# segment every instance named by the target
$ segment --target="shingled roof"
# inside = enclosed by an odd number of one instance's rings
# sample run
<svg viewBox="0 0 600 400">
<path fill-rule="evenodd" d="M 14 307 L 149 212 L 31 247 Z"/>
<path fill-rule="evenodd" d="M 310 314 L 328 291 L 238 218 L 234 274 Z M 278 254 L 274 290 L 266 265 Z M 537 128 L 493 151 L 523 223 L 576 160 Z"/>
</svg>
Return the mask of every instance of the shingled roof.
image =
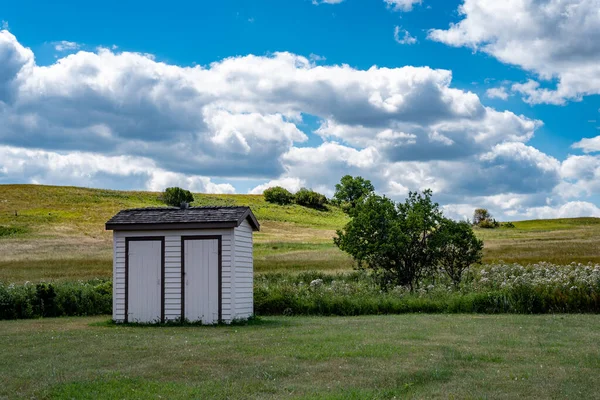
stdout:
<svg viewBox="0 0 600 400">
<path fill-rule="evenodd" d="M 118 213 L 106 223 L 106 230 L 130 230 L 171 229 L 200 229 L 223 228 L 235 228 L 247 219 L 253 230 L 259 231 L 260 225 L 249 207 L 232 207 L 212 206 L 210 207 L 200 207 L 178 208 L 171 207 L 151 208 L 139 208 L 123 210 Z"/>
</svg>

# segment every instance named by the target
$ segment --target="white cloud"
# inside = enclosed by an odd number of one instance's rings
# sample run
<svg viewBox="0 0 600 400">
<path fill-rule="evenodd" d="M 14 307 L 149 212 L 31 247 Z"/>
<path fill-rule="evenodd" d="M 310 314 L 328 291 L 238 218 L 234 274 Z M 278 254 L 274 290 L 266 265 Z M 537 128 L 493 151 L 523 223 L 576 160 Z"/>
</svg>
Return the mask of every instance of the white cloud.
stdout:
<svg viewBox="0 0 600 400">
<path fill-rule="evenodd" d="M 146 158 L 126 156 L 108 156 L 91 153 L 79 152 L 73 152 L 66 154 L 41 150 L 35 150 L 6 146 L 0 146 L 0 183 L 11 183 L 18 182 L 69 185 L 91 187 L 133 189 L 142 189 L 154 191 L 161 191 L 170 186 L 183 186 L 193 191 L 211 193 L 234 193 L 235 189 L 230 184 L 215 184 L 207 177 L 188 175 L 166 171 L 157 167 L 154 161 Z"/>
<path fill-rule="evenodd" d="M 265 183 L 250 190 L 255 194 L 276 183 L 294 190 L 304 185 L 331 196 L 335 184 L 344 174 L 359 175 L 372 180 L 378 191 L 401 200 L 409 190 L 432 188 L 439 202 L 446 205 L 488 204 L 501 215 L 524 215 L 529 208 L 549 206 L 544 199 L 553 198 L 553 208 L 568 200 L 555 191 L 563 185 L 584 196 L 595 187 L 587 171 L 566 174 L 567 166 L 526 144 L 542 122 L 483 105 L 476 93 L 452 88 L 452 72 L 422 67 L 356 69 L 347 65 L 319 65 L 305 57 L 287 53 L 258 56 L 231 57 L 206 66 L 185 67 L 159 62 L 149 55 L 100 49 L 95 52 L 77 51 L 47 66 L 37 65 L 32 51 L 22 46 L 12 34 L 2 30 L 0 42 L 0 182 L 32 182 L 120 188 L 140 188 L 160 190 L 169 185 L 185 186 L 195 191 L 230 192 L 235 189 L 229 184 L 216 183 L 245 179 Z M 313 134 L 306 127 L 315 117 L 321 123 Z M 314 145 L 319 136 L 323 143 Z"/>
<path fill-rule="evenodd" d="M 535 73 L 543 80 L 557 79 L 556 88 L 542 88 L 539 82 L 532 81 L 512 87 L 525 96 L 525 101 L 533 104 L 540 103 L 561 104 L 569 100 L 579 100 L 582 96 L 600 94 L 600 11 L 600 0 L 465 0 L 459 8 L 459 12 L 463 19 L 446 30 L 434 29 L 429 32 L 429 38 L 452 46 L 465 46 L 492 55 L 502 62 L 514 65 Z"/>
<path fill-rule="evenodd" d="M 394 39 L 397 43 L 401 44 L 410 45 L 415 44 L 417 43 L 417 39 L 410 34 L 406 29 L 402 29 L 400 26 L 396 26 L 394 30 Z"/>
<path fill-rule="evenodd" d="M 54 45 L 55 50 L 60 52 L 73 51 L 77 50 L 81 47 L 78 43 L 62 40 L 64 41 L 55 42 Z"/>
<path fill-rule="evenodd" d="M 387 5 L 389 7 L 396 11 L 400 11 L 407 12 L 412 11 L 414 6 L 418 4 L 422 4 L 422 0 L 384 0 L 384 1 Z"/>
<path fill-rule="evenodd" d="M 486 96 L 489 98 L 494 99 L 498 99 L 507 100 L 509 96 L 509 94 L 506 89 L 505 87 L 500 87 L 496 88 L 491 88 L 486 91 Z"/>
<path fill-rule="evenodd" d="M 580 141 L 576 143 L 574 143 L 571 147 L 578 149 L 582 149 L 585 153 L 600 152 L 600 136 L 596 136 L 598 137 L 590 138 L 584 138 Z"/>
<path fill-rule="evenodd" d="M 582 217 L 600 217 L 600 208 L 593 204 L 588 202 L 578 201 L 570 202 L 555 207 L 547 206 L 530 208 L 523 214 L 522 218 L 533 219 L 573 218 Z"/>
<path fill-rule="evenodd" d="M 557 194 L 566 199 L 574 199 L 583 197 L 587 197 L 600 192 L 600 156 L 593 156 L 589 155 L 579 156 L 572 155 L 562 162 L 561 169 L 561 176 L 563 180 L 555 190 Z"/>
<path fill-rule="evenodd" d="M 306 136 L 295 126 L 305 113 L 322 118 L 332 126 L 347 126 L 363 131 L 360 142 L 380 141 L 380 147 L 396 159 L 404 157 L 455 157 L 458 152 L 468 153 L 503 140 L 522 140 L 531 136 L 536 124 L 526 118 L 485 108 L 475 94 L 451 88 L 451 72 L 420 67 L 354 69 L 348 66 L 319 66 L 300 56 L 281 52 L 267 57 L 250 56 L 229 58 L 204 67 L 184 68 L 155 61 L 152 57 L 135 53 L 114 53 L 107 49 L 99 49 L 97 53 L 80 51 L 45 67 L 35 65 L 32 51 L 22 47 L 13 35 L 3 31 L 0 40 L 6 62 L 0 64 L 0 93 L 5 105 L 0 111 L 0 141 L 13 146 L 34 146 L 66 151 L 116 152 L 151 158 L 162 168 L 179 172 L 225 177 L 243 176 L 273 178 L 285 171 L 280 158 L 294 143 L 306 141 Z M 425 149 L 436 138 L 449 138 L 434 151 Z M 416 140 L 417 150 L 406 151 L 403 146 Z M 464 149 L 459 148 L 465 142 L 472 144 Z M 450 141 L 456 145 L 448 149 Z"/>
<path fill-rule="evenodd" d="M 3 20 L 1 20 L 0 23 L 0 30 L 9 30 L 9 25 L 7 21 Z"/>
</svg>

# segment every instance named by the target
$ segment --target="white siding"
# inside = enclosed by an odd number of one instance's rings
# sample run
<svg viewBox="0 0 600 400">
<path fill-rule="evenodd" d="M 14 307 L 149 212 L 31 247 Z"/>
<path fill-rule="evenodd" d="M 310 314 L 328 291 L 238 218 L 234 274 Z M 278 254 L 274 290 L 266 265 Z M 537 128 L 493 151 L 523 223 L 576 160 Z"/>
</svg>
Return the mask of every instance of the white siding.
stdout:
<svg viewBox="0 0 600 400">
<path fill-rule="evenodd" d="M 240 226 L 234 229 L 234 243 L 235 249 L 234 253 L 235 267 L 235 279 L 234 283 L 235 291 L 235 297 L 234 301 L 235 309 L 234 319 L 246 319 L 254 314 L 253 306 L 253 232 L 251 227 L 246 219 Z"/>
<path fill-rule="evenodd" d="M 165 320 L 172 320 L 180 318 L 181 314 L 181 236 L 222 235 L 222 317 L 225 322 L 229 322 L 234 318 L 232 293 L 236 293 L 232 289 L 232 253 L 233 229 L 208 229 L 204 230 L 164 230 L 142 231 L 115 231 L 113 235 L 114 243 L 113 290 L 113 320 L 123 323 L 125 315 L 125 237 L 156 236 L 165 236 Z"/>
</svg>

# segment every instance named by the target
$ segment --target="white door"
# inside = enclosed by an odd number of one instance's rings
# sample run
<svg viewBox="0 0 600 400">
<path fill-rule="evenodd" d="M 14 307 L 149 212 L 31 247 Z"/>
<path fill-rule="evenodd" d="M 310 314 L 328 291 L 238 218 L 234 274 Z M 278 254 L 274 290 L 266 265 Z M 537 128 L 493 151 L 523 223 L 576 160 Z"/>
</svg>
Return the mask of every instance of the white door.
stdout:
<svg viewBox="0 0 600 400">
<path fill-rule="evenodd" d="M 218 250 L 218 239 L 204 239 L 200 240 L 192 239 L 184 240 L 184 269 L 185 277 L 184 300 L 184 319 L 195 322 L 200 321 L 204 324 L 213 324 L 218 322 L 219 303 Z"/>
<path fill-rule="evenodd" d="M 160 322 L 161 318 L 161 272 L 162 250 L 161 240 L 149 240 L 147 241 L 129 241 L 128 268 L 128 322 L 134 322 L 147 323 Z"/>
</svg>

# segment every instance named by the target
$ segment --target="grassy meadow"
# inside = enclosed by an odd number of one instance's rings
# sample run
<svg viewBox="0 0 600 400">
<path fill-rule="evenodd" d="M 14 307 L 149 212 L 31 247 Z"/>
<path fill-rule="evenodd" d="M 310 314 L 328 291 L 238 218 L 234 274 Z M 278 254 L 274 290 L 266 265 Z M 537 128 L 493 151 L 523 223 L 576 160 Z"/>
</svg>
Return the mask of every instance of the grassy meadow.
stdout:
<svg viewBox="0 0 600 400">
<path fill-rule="evenodd" d="M 407 314 L 396 316 L 341 317 L 264 317 L 245 326 L 193 327 L 141 327 L 112 325 L 105 317 L 85 317 L 1 322 L 0 337 L 0 398 L 97 399 L 196 398 L 233 399 L 269 398 L 364 399 L 419 398 L 459 399 L 468 398 L 597 398 L 596 378 L 600 370 L 600 319 L 593 315 L 496 316 Z"/>
<path fill-rule="evenodd" d="M 104 223 L 121 208 L 161 206 L 157 193 L 30 185 L 0 185 L 0 281 L 12 282 L 109 278 L 112 272 L 112 251 L 111 232 L 104 231 Z M 261 195 L 211 195 L 195 194 L 195 205 L 249 205 L 261 223 L 261 231 L 255 234 L 255 266 L 257 273 L 274 272 L 297 272 L 313 270 L 335 272 L 352 270 L 352 261 L 332 244 L 335 230 L 344 226 L 348 219 L 340 209 L 330 206 L 326 212 L 294 205 L 280 206 L 266 203 Z M 546 261 L 558 264 L 600 262 L 600 247 L 597 239 L 600 235 L 600 219 L 592 218 L 516 222 L 513 229 L 478 230 L 477 234 L 485 240 L 484 261 L 489 263 L 500 260 L 525 264 Z"/>
<path fill-rule="evenodd" d="M 348 219 L 336 206 L 322 212 L 298 206 L 279 206 L 266 203 L 260 195 L 195 195 L 195 205 L 250 205 L 261 224 L 261 231 L 255 234 L 255 305 L 276 316 L 259 317 L 244 325 L 207 327 L 191 326 L 114 326 L 107 316 L 0 320 L 0 398 L 83 399 L 205 398 L 382 399 L 405 398 L 597 398 L 596 377 L 600 371 L 600 317 L 594 314 L 520 315 L 536 309 L 511 310 L 517 314 L 485 315 L 459 312 L 487 312 L 476 304 L 509 306 L 513 304 L 548 307 L 547 301 L 570 299 L 574 310 L 597 310 L 595 290 L 599 268 L 577 265 L 561 267 L 572 262 L 600 262 L 600 219 L 589 218 L 516 222 L 512 229 L 476 230 L 485 241 L 485 267 L 469 280 L 470 293 L 447 293 L 442 284 L 428 289 L 425 294 L 383 293 L 364 280 L 353 278 L 352 261 L 332 244 L 332 238 Z M 59 285 L 79 287 L 80 293 L 63 304 L 95 299 L 91 284 L 102 288 L 111 282 L 90 283 L 70 281 L 112 277 L 112 233 L 104 230 L 104 222 L 122 208 L 161 206 L 157 193 L 26 185 L 0 185 L 0 281 L 8 291 L 14 282 L 21 294 L 36 288 L 22 282 L 59 281 Z M 425 311 L 445 314 L 413 314 L 342 317 L 280 316 L 292 308 L 295 315 L 312 313 L 329 304 L 349 314 L 363 313 L 365 306 L 374 307 L 368 313 Z M 526 268 L 495 262 L 501 260 L 526 264 L 545 261 L 559 265 L 542 264 Z M 550 310 L 570 310 L 551 306 Z"/>
</svg>

